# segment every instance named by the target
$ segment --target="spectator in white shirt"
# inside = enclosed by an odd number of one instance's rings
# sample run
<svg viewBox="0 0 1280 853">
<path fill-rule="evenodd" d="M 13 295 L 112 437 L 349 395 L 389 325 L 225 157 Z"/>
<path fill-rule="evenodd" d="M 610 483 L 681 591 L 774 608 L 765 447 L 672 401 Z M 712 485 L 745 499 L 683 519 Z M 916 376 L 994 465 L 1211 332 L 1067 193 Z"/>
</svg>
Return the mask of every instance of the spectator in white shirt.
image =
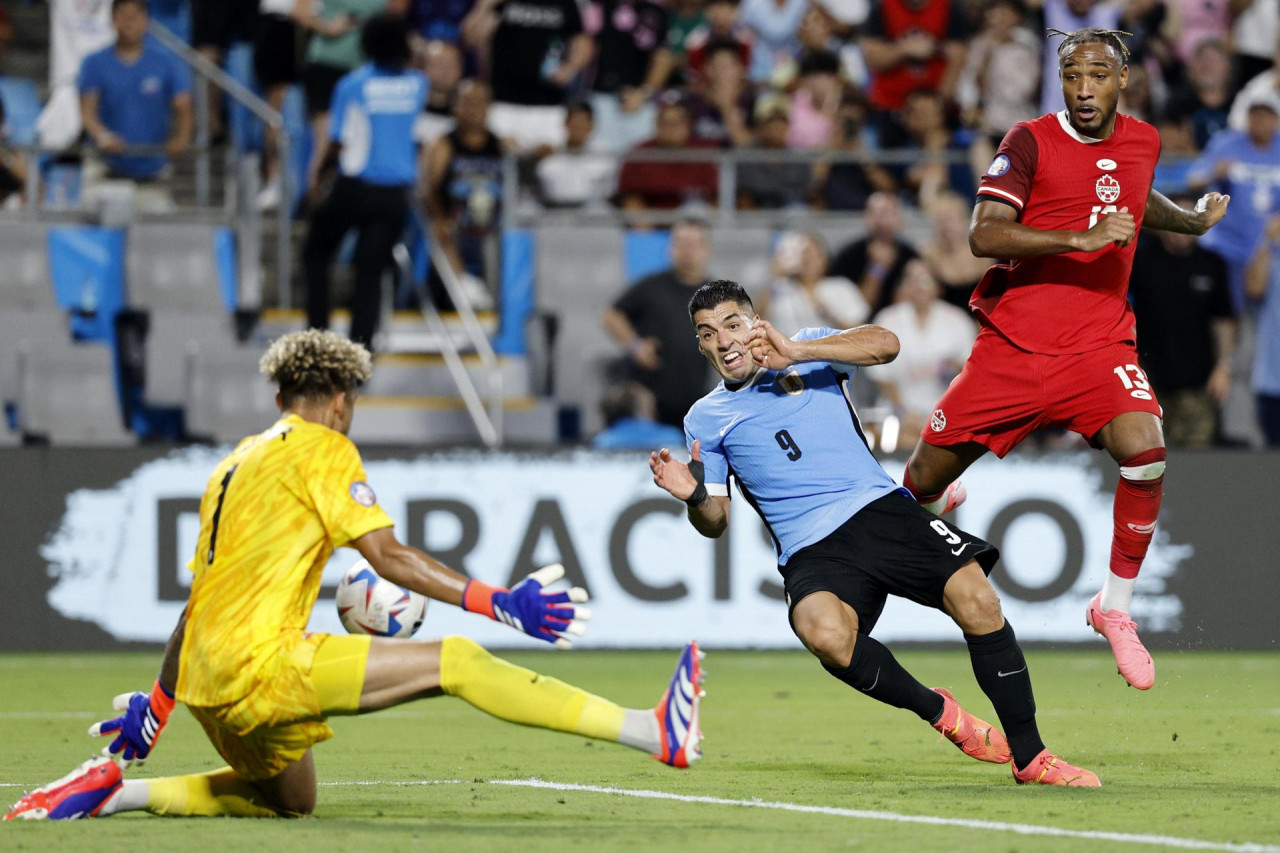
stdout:
<svg viewBox="0 0 1280 853">
<path fill-rule="evenodd" d="M 586 100 L 568 105 L 566 117 L 566 145 L 553 153 L 546 151 L 536 167 L 539 195 L 544 204 L 551 207 L 568 208 L 587 206 L 606 206 L 616 181 L 617 163 L 613 156 L 599 151 L 594 143 L 595 120 L 593 105 Z"/>
<path fill-rule="evenodd" d="M 961 369 L 976 336 L 976 326 L 967 313 L 939 299 L 939 287 L 923 260 L 912 260 L 907 264 L 897 294 L 898 301 L 877 314 L 873 322 L 895 333 L 901 344 L 899 356 L 893 362 L 868 369 L 901 421 L 900 433 L 908 436 L 919 433 L 931 414 L 934 404 Z"/>
<path fill-rule="evenodd" d="M 824 241 L 815 233 L 793 233 L 784 234 L 778 243 L 774 258 L 775 282 L 755 303 L 758 313 L 769 320 L 778 330 L 789 336 L 804 328 L 817 327 L 850 328 L 864 323 L 871 311 L 856 285 L 847 278 L 826 276 L 828 255 Z"/>
</svg>

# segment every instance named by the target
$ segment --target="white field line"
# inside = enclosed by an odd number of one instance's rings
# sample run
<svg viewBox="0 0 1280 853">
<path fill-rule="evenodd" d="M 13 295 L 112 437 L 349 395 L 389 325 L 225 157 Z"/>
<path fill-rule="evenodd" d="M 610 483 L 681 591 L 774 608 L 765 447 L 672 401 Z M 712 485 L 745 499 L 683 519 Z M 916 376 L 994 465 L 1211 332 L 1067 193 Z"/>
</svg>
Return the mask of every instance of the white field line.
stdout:
<svg viewBox="0 0 1280 853">
<path fill-rule="evenodd" d="M 642 799 L 664 800 L 688 803 L 771 810 L 854 819 L 953 827 L 994 832 L 1008 832 L 1020 835 L 1059 837 L 1136 844 L 1184 850 L 1227 851 L 1231 853 L 1280 853 L 1280 847 L 1255 843 L 1229 843 L 1171 836 L 1068 829 L 1059 827 L 942 817 L 759 800 L 747 800 L 683 794 L 643 789 L 632 789 L 554 782 L 531 778 L 499 780 L 407 780 L 397 781 L 355 780 L 320 782 L 320 787 L 417 787 L 465 784 L 481 784 L 609 795 Z M 31 787 L 20 783 L 0 783 L 0 788 Z"/>
<path fill-rule="evenodd" d="M 644 799 L 653 799 L 702 804 L 764 809 L 856 819 L 955 827 L 987 831 L 1010 832 L 1021 835 L 1034 835 L 1141 844 L 1178 849 L 1228 851 L 1232 853 L 1280 853 L 1280 847 L 1252 843 L 1234 844 L 1168 836 L 1065 829 L 1057 827 L 940 817 L 757 800 L 746 800 L 678 794 L 660 791 L 549 782 L 532 778 L 524 780 L 489 780 L 487 784 L 546 789 L 565 792 L 583 792 Z"/>
</svg>

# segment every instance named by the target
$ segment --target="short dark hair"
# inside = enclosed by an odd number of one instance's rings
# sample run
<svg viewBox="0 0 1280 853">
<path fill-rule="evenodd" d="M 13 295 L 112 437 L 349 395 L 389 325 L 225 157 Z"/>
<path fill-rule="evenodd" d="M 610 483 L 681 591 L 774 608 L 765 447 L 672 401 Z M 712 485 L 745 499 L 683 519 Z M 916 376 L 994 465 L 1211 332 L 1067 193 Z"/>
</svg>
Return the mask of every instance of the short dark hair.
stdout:
<svg viewBox="0 0 1280 853">
<path fill-rule="evenodd" d="M 699 287 L 695 292 L 689 303 L 689 315 L 692 323 L 697 312 L 704 310 L 714 309 L 718 305 L 725 302 L 733 302 L 753 310 L 752 301 L 743 287 L 735 281 L 721 279 L 708 282 Z"/>
<path fill-rule="evenodd" d="M 714 55 L 722 52 L 731 53 L 733 57 L 741 62 L 742 54 L 741 45 L 736 41 L 730 38 L 713 38 L 707 42 L 703 49 L 704 59 L 704 63 L 709 63 Z"/>
<path fill-rule="evenodd" d="M 408 28 L 404 20 L 396 16 L 384 13 L 370 18 L 364 26 L 361 35 L 361 47 L 366 57 L 378 67 L 399 71 L 407 65 L 411 57 Z"/>
<path fill-rule="evenodd" d="M 827 73 L 832 74 L 840 74 L 841 64 L 838 55 L 832 51 L 825 49 L 817 49 L 805 52 L 801 57 L 798 68 L 798 73 L 801 77 L 811 74 Z"/>
<path fill-rule="evenodd" d="M 570 102 L 566 108 L 566 118 L 575 113 L 583 113 L 594 121 L 595 117 L 595 111 L 593 105 L 587 100 L 583 99 L 579 99 Z"/>
<path fill-rule="evenodd" d="M 149 8 L 147 0 L 112 0 L 110 12 L 112 16 L 121 7 L 128 4 L 133 4 L 139 6 L 145 12 L 149 14 Z"/>
<path fill-rule="evenodd" d="M 1060 62 L 1065 58 L 1066 54 L 1076 47 L 1084 44 L 1102 44 L 1110 47 L 1115 50 L 1121 61 L 1121 66 L 1128 65 L 1129 50 L 1120 37 L 1133 35 L 1129 32 L 1117 30 L 1112 30 L 1096 27 L 1086 27 L 1069 33 L 1055 29 L 1048 30 L 1048 35 L 1060 35 L 1065 37 L 1058 46 L 1056 52 Z"/>
</svg>

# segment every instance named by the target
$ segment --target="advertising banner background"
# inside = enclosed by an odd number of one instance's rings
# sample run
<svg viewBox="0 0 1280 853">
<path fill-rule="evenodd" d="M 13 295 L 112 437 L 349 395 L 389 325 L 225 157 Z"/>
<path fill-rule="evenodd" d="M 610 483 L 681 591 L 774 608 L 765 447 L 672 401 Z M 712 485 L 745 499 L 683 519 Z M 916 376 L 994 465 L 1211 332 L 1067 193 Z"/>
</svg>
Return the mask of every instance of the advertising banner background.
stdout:
<svg viewBox="0 0 1280 853">
<path fill-rule="evenodd" d="M 744 500 L 734 499 L 730 532 L 720 540 L 704 540 L 685 522 L 683 505 L 653 487 L 643 454 L 611 454 L 582 451 L 547 454 L 460 452 L 422 455 L 379 450 L 366 454 L 368 478 L 402 538 L 474 577 L 507 586 L 544 562 L 563 561 L 571 580 L 590 589 L 594 616 L 583 647 L 665 647 L 696 637 L 710 647 L 799 647 L 788 627 L 774 555 L 763 526 Z M 198 447 L 167 452 L 25 449 L 0 452 L 6 487 L 0 491 L 0 529 L 6 533 L 5 594 L 0 597 L 0 649 L 88 649 L 163 642 L 181 612 L 190 576 L 184 566 L 197 536 L 196 506 L 206 478 L 224 450 Z M 1204 454 L 1177 453 L 1171 461 L 1160 527 L 1139 581 L 1134 610 L 1146 640 L 1158 647 L 1275 647 L 1278 631 L 1272 615 L 1280 586 L 1274 564 L 1280 533 L 1259 499 L 1280 474 L 1280 455 L 1217 452 Z M 1101 584 L 1109 556 L 1114 465 L 1097 453 L 984 459 L 965 476 L 971 497 L 953 522 L 1000 545 L 1004 555 L 993 576 L 1006 613 L 1023 640 L 1034 642 L 1101 642 L 1083 624 L 1084 605 Z M 875 633 L 886 642 L 957 642 L 960 634 L 945 616 L 907 602 L 891 601 Z M 533 645 L 504 627 L 440 604 L 429 609 L 422 636 L 462 633 L 495 647 Z M 326 569 L 326 586 L 311 622 L 314 630 L 340 631 L 330 587 L 358 555 L 342 549 Z M 890 473 L 901 473 L 901 460 L 884 460 Z"/>
</svg>

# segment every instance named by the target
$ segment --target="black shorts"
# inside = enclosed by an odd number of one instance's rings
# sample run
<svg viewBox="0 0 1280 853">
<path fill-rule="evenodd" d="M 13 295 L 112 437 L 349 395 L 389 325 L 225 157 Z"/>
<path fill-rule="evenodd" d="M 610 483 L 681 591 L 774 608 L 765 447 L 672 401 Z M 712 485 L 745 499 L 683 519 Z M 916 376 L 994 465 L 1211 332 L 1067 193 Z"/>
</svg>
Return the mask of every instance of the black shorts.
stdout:
<svg viewBox="0 0 1280 853">
<path fill-rule="evenodd" d="M 297 29 L 292 20 L 276 15 L 261 15 L 255 35 L 253 49 L 254 72 L 259 85 L 265 88 L 281 84 L 292 84 L 299 80 L 296 43 Z"/>
<path fill-rule="evenodd" d="M 192 35 L 191 44 L 197 48 L 212 47 L 225 51 L 233 41 L 248 40 L 252 34 L 257 12 L 258 0 L 192 0 L 191 19 Z"/>
<path fill-rule="evenodd" d="M 858 616 L 860 633 L 870 633 L 880 616 L 888 595 L 895 595 L 941 611 L 944 587 L 953 574 L 975 558 L 988 576 L 1000 556 L 997 548 L 929 512 L 900 492 L 894 492 L 868 504 L 827 537 L 792 554 L 786 565 L 781 567 L 789 612 L 807 595 L 821 591 L 830 592 L 854 609 Z"/>
<path fill-rule="evenodd" d="M 338 81 L 350 70 L 325 64 L 313 63 L 306 66 L 303 73 L 303 83 L 308 118 L 328 111 L 334 90 Z"/>
</svg>

